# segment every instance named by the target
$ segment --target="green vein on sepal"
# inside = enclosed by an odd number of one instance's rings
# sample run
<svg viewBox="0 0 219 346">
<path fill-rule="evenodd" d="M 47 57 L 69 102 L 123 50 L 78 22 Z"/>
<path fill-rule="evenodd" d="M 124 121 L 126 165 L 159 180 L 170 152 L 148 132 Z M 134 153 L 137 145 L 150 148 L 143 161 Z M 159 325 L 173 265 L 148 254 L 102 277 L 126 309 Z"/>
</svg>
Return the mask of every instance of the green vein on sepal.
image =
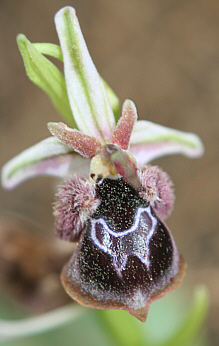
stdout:
<svg viewBox="0 0 219 346">
<path fill-rule="evenodd" d="M 87 81 L 85 77 L 86 71 L 84 71 L 84 69 L 83 65 L 80 60 L 78 52 L 80 52 L 80 45 L 74 31 L 71 25 L 70 14 L 66 11 L 64 16 L 63 17 L 65 24 L 65 32 L 67 44 L 68 46 L 69 56 L 75 69 L 79 79 L 88 104 L 92 115 L 92 117 L 98 127 L 98 123 L 96 117 L 95 106 L 92 101 L 93 101 L 90 94 L 89 89 L 89 87 Z M 84 125 L 89 127 L 89 125 L 86 121 Z M 79 108 L 80 107 L 77 107 L 79 112 L 81 113 Z M 83 118 L 83 115 L 81 114 L 81 118 Z M 69 48 L 71 47 L 72 49 Z"/>
<path fill-rule="evenodd" d="M 59 175 L 58 168 L 61 164 L 62 166 L 67 157 L 68 158 L 66 154 L 72 154 L 74 150 L 63 144 L 54 137 L 48 137 L 40 142 L 25 150 L 18 155 L 13 158 L 4 165 L 2 169 L 1 176 L 1 182 L 3 187 L 7 189 L 13 188 L 22 182 L 30 177 L 44 174 L 53 167 L 54 173 L 50 175 L 55 175 L 55 169 L 57 169 L 57 175 Z M 51 159 L 56 159 L 57 163 L 52 162 Z M 41 165 L 41 169 L 37 168 L 37 166 Z M 70 156 L 69 160 L 70 162 L 71 158 Z"/>
<path fill-rule="evenodd" d="M 63 56 L 62 51 L 60 46 L 55 44 L 49 43 L 33 43 L 33 46 L 42 54 L 44 54 L 50 56 L 59 60 L 63 62 Z M 120 103 L 119 99 L 115 93 L 105 80 L 100 76 L 101 79 L 106 90 L 111 106 L 113 110 L 116 122 L 118 121 L 120 113 Z"/>
</svg>

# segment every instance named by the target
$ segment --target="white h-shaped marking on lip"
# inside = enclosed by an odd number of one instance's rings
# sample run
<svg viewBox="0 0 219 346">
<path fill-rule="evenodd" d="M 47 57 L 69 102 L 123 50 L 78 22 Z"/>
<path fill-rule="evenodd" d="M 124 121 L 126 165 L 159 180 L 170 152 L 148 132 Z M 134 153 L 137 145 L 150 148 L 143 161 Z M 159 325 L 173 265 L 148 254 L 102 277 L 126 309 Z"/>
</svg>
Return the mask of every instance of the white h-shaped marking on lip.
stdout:
<svg viewBox="0 0 219 346">
<path fill-rule="evenodd" d="M 115 262 L 115 256 L 113 251 L 108 247 L 107 246 L 100 243 L 96 236 L 96 223 L 100 223 L 103 227 L 104 230 L 114 237 L 117 238 L 127 235 L 135 231 L 136 231 L 140 221 L 140 217 L 143 212 L 147 212 L 152 220 L 152 224 L 151 229 L 148 235 L 145 240 L 145 246 L 147 250 L 147 254 L 145 259 L 140 256 L 137 251 L 135 254 L 142 262 L 146 264 L 148 271 L 149 269 L 150 264 L 149 257 L 149 243 L 152 236 L 155 230 L 155 228 L 157 224 L 157 219 L 152 215 L 151 211 L 150 206 L 146 208 L 139 207 L 135 216 L 133 225 L 127 230 L 122 232 L 115 232 L 109 228 L 109 227 L 103 218 L 93 219 L 91 219 L 91 237 L 96 246 L 101 249 L 106 253 L 110 254 L 113 258 L 113 262 L 120 276 L 121 276 L 121 272 L 124 268 L 127 262 L 128 256 L 126 253 L 122 264 L 119 268 L 118 266 Z M 109 237 L 106 241 L 108 240 L 109 246 L 110 246 L 111 241 Z"/>
</svg>

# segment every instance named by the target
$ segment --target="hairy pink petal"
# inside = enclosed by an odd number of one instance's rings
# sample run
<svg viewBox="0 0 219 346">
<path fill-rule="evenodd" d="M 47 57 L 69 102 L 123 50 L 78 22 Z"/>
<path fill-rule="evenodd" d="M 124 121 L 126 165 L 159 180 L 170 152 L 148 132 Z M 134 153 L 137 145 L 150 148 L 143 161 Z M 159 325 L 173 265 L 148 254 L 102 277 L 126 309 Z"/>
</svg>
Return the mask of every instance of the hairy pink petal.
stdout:
<svg viewBox="0 0 219 346">
<path fill-rule="evenodd" d="M 81 233 L 85 225 L 85 223 L 90 214 L 91 214 L 95 211 L 99 204 L 99 200 L 96 196 L 96 192 L 94 183 L 88 179 L 83 179 L 75 175 L 74 177 L 63 182 L 63 183 L 59 188 L 54 205 L 55 227 L 55 231 L 59 237 L 65 240 L 70 241 L 78 241 Z"/>
<path fill-rule="evenodd" d="M 140 167 L 138 174 L 141 185 L 141 188 L 139 192 L 140 196 L 150 203 L 157 215 L 163 220 L 169 216 L 172 212 L 175 199 L 173 188 L 173 184 L 170 178 L 167 173 L 163 171 L 157 166 L 153 166 L 147 165 L 149 166 L 144 166 Z"/>
<path fill-rule="evenodd" d="M 133 128 L 137 119 L 137 111 L 134 103 L 130 100 L 126 100 L 124 103 L 122 111 L 122 115 L 114 131 L 111 139 L 111 143 L 118 145 L 121 149 L 126 150 L 128 149 L 129 145 L 129 143 Z"/>
<path fill-rule="evenodd" d="M 56 123 L 50 122 L 52 123 L 48 123 L 48 128 L 51 133 L 55 136 L 63 143 L 67 145 L 72 148 L 82 156 L 88 158 L 92 158 L 96 153 L 99 148 L 100 148 L 101 144 L 99 140 L 91 136 L 85 134 L 75 129 L 72 129 L 63 123 L 59 122 L 60 123 Z"/>
</svg>

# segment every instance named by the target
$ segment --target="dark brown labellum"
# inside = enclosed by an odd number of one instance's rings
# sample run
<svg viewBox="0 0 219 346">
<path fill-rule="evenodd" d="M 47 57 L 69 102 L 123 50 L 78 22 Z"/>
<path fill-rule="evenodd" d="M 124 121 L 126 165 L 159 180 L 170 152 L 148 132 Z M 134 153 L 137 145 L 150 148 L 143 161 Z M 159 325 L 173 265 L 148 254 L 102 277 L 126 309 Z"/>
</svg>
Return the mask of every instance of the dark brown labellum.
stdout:
<svg viewBox="0 0 219 346">
<path fill-rule="evenodd" d="M 97 186 L 97 195 L 101 202 L 93 215 L 88 220 L 85 230 L 82 235 L 76 251 L 62 273 L 62 281 L 66 290 L 71 297 L 84 305 L 101 309 L 118 308 L 127 310 L 141 321 L 145 321 L 150 303 L 180 285 L 185 271 L 185 263 L 178 251 L 171 234 L 167 227 L 157 216 L 150 205 L 141 197 L 138 192 L 130 186 L 122 179 L 104 179 Z"/>
</svg>

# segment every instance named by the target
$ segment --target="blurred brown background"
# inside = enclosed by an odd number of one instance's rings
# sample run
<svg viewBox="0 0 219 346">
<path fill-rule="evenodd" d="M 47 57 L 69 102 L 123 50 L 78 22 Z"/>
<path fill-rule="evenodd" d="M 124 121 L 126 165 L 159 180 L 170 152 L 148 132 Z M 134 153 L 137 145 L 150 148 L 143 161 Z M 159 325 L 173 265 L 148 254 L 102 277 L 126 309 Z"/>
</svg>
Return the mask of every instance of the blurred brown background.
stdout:
<svg viewBox="0 0 219 346">
<path fill-rule="evenodd" d="M 165 0 L 113 0 L 109 1 L 93 0 L 0 0 L 0 74 L 1 91 L 0 100 L 0 146 L 1 150 L 0 163 L 1 167 L 10 158 L 49 135 L 46 126 L 47 121 L 56 121 L 60 119 L 46 95 L 29 81 L 25 75 L 23 64 L 16 43 L 16 34 L 23 33 L 33 42 L 58 42 L 53 20 L 56 11 L 67 4 L 75 7 L 90 52 L 99 72 L 120 97 L 121 103 L 128 97 L 137 104 L 139 118 L 149 120 L 163 125 L 198 134 L 203 140 L 206 151 L 202 159 L 191 160 L 181 156 L 165 157 L 155 162 L 170 174 L 175 184 L 176 202 L 173 214 L 167 222 L 180 249 L 188 262 L 188 272 L 185 282 L 192 287 L 201 282 L 206 284 L 210 292 L 211 306 L 208 322 L 211 344 L 219 345 L 219 261 L 218 204 L 219 186 L 218 182 L 219 106 L 219 0 Z M 33 221 L 42 230 L 52 236 L 52 206 L 55 180 L 50 178 L 38 178 L 24 183 L 13 191 L 1 191 L 0 198 L 1 215 L 4 220 L 1 224 L 4 232 L 6 215 L 20 215 Z"/>
</svg>

